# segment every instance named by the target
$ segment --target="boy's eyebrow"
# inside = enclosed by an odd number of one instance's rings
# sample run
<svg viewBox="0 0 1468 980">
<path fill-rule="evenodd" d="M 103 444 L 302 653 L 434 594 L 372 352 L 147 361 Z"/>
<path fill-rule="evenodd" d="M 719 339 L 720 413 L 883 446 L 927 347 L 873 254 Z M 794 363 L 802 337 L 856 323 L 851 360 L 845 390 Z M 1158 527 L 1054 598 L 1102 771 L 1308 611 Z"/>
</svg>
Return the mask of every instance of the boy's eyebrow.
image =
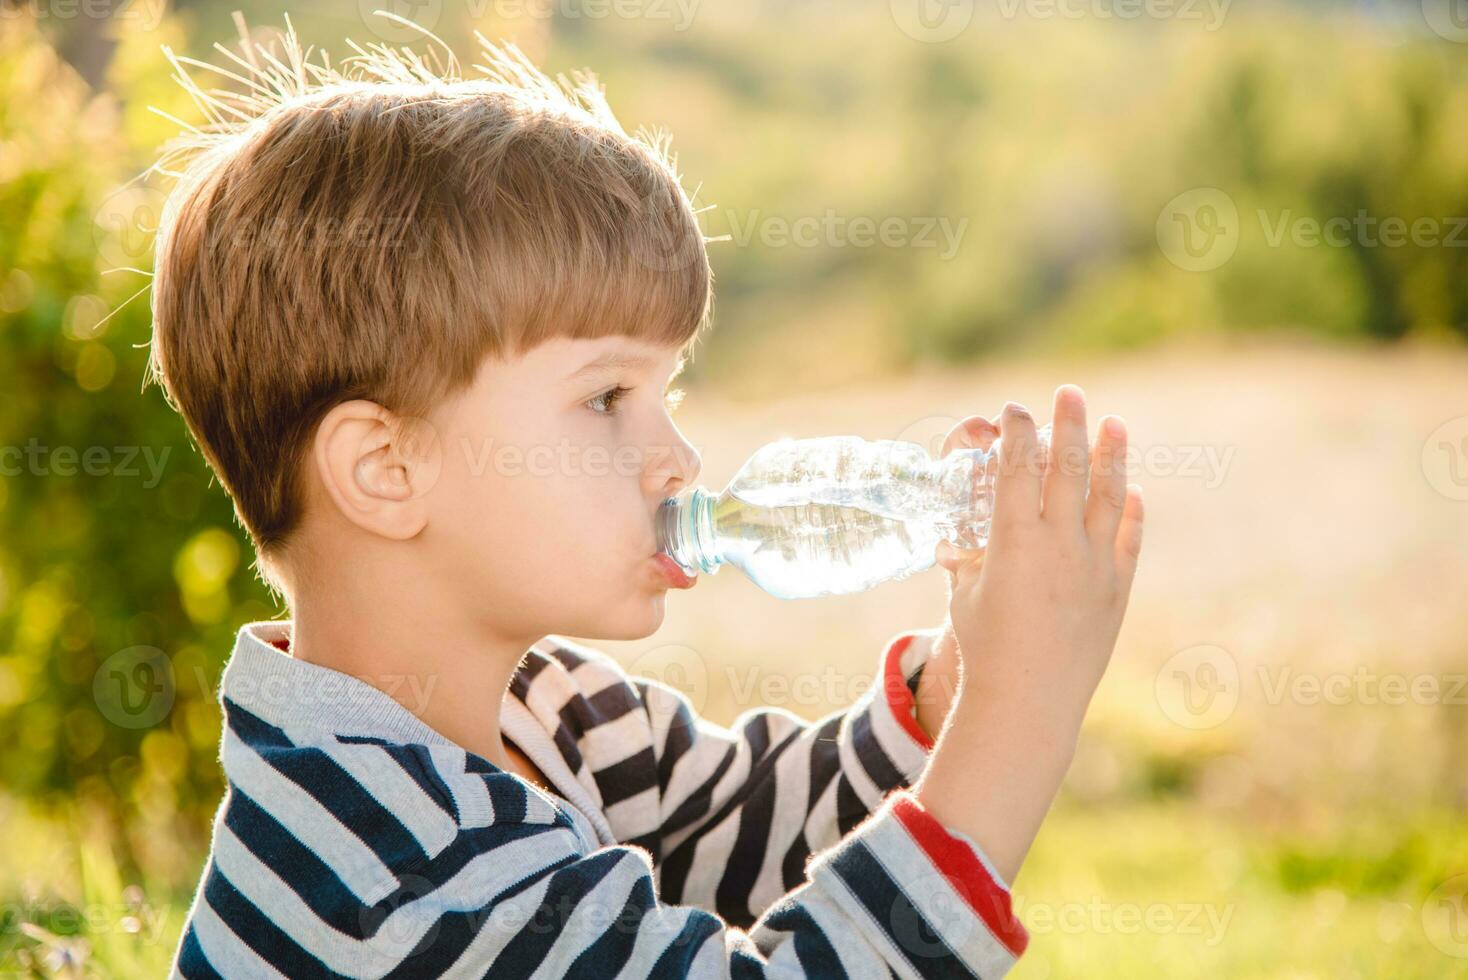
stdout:
<svg viewBox="0 0 1468 980">
<path fill-rule="evenodd" d="M 567 382 L 574 382 L 597 376 L 605 371 L 622 369 L 629 370 L 644 370 L 650 368 L 655 362 L 654 358 L 638 354 L 631 354 L 615 351 L 608 351 L 567 376 Z M 677 376 L 688 362 L 686 356 L 680 356 L 673 372 L 673 377 Z"/>
<path fill-rule="evenodd" d="M 603 354 L 567 376 L 567 381 L 575 381 L 593 377 L 605 371 L 619 369 L 638 370 L 647 368 L 652 362 L 650 358 L 641 355 L 610 351 Z"/>
</svg>

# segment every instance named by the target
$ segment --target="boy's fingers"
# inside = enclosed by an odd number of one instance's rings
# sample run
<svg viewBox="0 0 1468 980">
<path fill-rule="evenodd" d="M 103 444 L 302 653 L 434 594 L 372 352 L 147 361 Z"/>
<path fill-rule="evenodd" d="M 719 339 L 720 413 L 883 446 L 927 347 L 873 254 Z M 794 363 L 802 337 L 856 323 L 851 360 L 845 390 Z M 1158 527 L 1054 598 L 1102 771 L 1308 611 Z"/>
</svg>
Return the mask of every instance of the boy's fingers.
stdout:
<svg viewBox="0 0 1468 980">
<path fill-rule="evenodd" d="M 1124 596 L 1128 594 L 1137 569 L 1142 543 L 1142 534 L 1144 519 L 1144 505 L 1141 485 L 1131 484 L 1126 489 L 1126 500 L 1115 545 L 1116 567 Z"/>
<path fill-rule="evenodd" d="M 1083 509 L 1089 478 L 1089 456 L 1084 393 L 1077 385 L 1065 384 L 1057 388 L 1054 399 L 1054 409 L 1046 475 L 1043 484 L 1043 510 L 1047 520 L 1064 521 L 1069 526 L 1079 527 L 1084 521 Z"/>
<path fill-rule="evenodd" d="M 1001 439 L 994 493 L 994 511 L 991 535 L 1001 532 L 1004 527 L 1028 523 L 1038 519 L 1040 513 L 1043 460 L 1035 451 L 1038 444 L 1034 420 L 1024 407 L 1014 402 L 1007 402 L 1001 414 Z"/>
<path fill-rule="evenodd" d="M 951 429 L 944 442 L 940 455 L 945 456 L 957 449 L 977 448 L 988 450 L 999 436 L 999 429 L 994 423 L 984 417 L 975 415 L 965 418 Z M 936 555 L 936 562 L 952 575 L 957 576 L 960 567 L 982 558 L 983 550 L 962 548 L 945 540 L 939 542 Z"/>
<path fill-rule="evenodd" d="M 965 448 L 979 448 L 987 450 L 999 434 L 998 427 L 991 421 L 981 416 L 973 415 L 962 420 L 950 430 L 945 439 L 940 455 L 945 456 L 956 449 Z"/>
<path fill-rule="evenodd" d="M 1086 504 L 1085 525 L 1094 546 L 1104 552 L 1114 541 L 1121 523 L 1127 494 L 1125 459 L 1127 436 L 1124 422 L 1118 416 L 1108 416 L 1102 420 L 1099 436 L 1092 454 L 1089 497 Z"/>
</svg>

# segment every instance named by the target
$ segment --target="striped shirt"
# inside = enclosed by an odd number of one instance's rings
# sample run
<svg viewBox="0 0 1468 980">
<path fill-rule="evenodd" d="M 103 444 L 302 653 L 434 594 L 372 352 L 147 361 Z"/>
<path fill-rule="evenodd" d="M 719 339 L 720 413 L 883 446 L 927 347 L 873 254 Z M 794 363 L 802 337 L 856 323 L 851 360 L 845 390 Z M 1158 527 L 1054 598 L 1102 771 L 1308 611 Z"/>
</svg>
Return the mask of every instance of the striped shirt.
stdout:
<svg viewBox="0 0 1468 980">
<path fill-rule="evenodd" d="M 289 621 L 242 626 L 218 691 L 225 718 L 220 757 L 228 785 L 214 821 L 211 848 L 174 958 L 174 977 L 996 977 L 1008 972 L 1029 938 L 1011 910 L 1009 888 L 974 841 L 941 825 L 910 791 L 933 745 L 914 717 L 913 696 L 929 645 L 904 632 L 885 644 L 875 682 L 852 707 L 812 723 L 779 708 L 750 709 L 727 728 L 698 717 L 686 695 L 657 681 L 627 675 L 607 653 L 551 635 L 533 646 L 517 669 L 501 708 L 501 730 L 554 784 L 550 793 L 442 737 L 385 692 L 356 677 L 289 656 Z"/>
</svg>

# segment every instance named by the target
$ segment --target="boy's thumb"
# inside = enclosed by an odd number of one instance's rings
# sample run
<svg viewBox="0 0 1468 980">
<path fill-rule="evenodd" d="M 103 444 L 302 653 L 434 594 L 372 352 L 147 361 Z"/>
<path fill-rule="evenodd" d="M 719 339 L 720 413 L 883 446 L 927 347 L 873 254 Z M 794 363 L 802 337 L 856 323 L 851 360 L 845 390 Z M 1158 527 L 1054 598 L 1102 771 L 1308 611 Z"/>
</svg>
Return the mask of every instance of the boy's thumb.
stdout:
<svg viewBox="0 0 1468 980">
<path fill-rule="evenodd" d="M 945 569 L 952 578 L 956 579 L 962 569 L 972 567 L 976 570 L 985 553 L 984 549 L 967 549 L 956 546 L 945 540 L 939 540 L 936 550 L 936 563 Z"/>
<path fill-rule="evenodd" d="M 968 416 L 952 428 L 945 439 L 941 452 L 944 457 L 955 449 L 966 448 L 989 449 L 999 434 L 999 429 L 993 422 L 981 416 Z M 975 569 L 985 553 L 983 549 L 966 549 L 941 539 L 936 548 L 936 563 L 943 567 L 955 582 L 961 568 L 971 567 Z"/>
</svg>

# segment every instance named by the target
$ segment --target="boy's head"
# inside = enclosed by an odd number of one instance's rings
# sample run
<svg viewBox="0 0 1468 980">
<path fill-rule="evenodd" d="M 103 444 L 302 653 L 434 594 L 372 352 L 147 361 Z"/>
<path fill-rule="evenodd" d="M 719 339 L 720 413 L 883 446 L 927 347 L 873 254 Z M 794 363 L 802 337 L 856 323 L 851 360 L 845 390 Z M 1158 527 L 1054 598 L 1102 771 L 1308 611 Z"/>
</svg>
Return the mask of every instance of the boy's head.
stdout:
<svg viewBox="0 0 1468 980">
<path fill-rule="evenodd" d="M 179 70 L 211 121 L 167 146 L 158 168 L 179 177 L 162 218 L 155 266 L 152 369 L 233 500 L 266 578 L 290 598 L 344 562 L 461 591 L 465 609 L 477 602 L 498 629 L 611 637 L 645 635 L 657 626 L 664 589 L 651 564 L 657 503 L 697 477 L 699 457 L 671 421 L 666 390 L 711 313 L 711 276 L 696 215 L 662 134 L 625 134 L 590 74 L 551 81 L 510 45 L 500 49 L 483 39 L 482 78 L 431 69 L 415 56 L 376 46 L 337 69 L 311 63 L 290 32 L 284 55 L 248 43 L 231 72 L 246 85 L 241 95 L 206 94 Z"/>
</svg>

